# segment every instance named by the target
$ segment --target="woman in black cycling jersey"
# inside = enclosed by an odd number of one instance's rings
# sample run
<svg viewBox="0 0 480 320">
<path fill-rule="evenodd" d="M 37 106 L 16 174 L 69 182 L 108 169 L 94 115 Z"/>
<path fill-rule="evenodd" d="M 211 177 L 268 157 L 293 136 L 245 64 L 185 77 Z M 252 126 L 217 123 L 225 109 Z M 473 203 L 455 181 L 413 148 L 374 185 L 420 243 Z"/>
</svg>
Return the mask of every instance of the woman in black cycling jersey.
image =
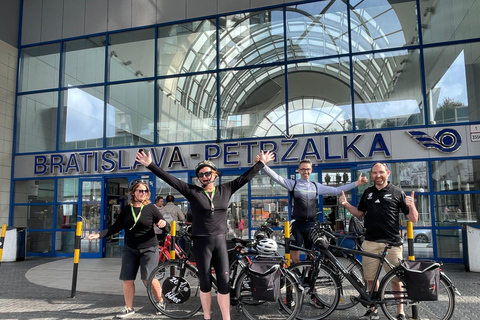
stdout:
<svg viewBox="0 0 480 320">
<path fill-rule="evenodd" d="M 192 229 L 193 251 L 199 273 L 200 287 L 200 296 L 205 320 L 211 319 L 211 273 L 210 266 L 214 267 L 217 280 L 218 291 L 217 299 L 222 315 L 223 320 L 230 320 L 229 271 L 226 237 L 228 231 L 227 222 L 227 210 L 230 198 L 235 192 L 247 183 L 263 168 L 264 164 L 274 159 L 273 152 L 260 152 L 259 161 L 242 175 L 235 179 L 224 184 L 216 185 L 214 183 L 218 175 L 217 168 L 213 162 L 207 160 L 200 162 L 196 167 L 195 172 L 201 186 L 194 185 L 183 182 L 152 163 L 150 152 L 137 152 L 136 160 L 144 165 L 156 175 L 181 193 L 189 201 L 192 212 Z"/>
</svg>

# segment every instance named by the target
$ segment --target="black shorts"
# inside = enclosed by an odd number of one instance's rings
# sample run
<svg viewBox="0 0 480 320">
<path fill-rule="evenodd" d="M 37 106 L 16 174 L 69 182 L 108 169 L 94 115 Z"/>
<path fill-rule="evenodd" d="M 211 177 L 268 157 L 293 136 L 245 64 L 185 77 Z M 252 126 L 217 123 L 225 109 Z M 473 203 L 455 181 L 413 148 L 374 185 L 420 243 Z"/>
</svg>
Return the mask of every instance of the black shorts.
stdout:
<svg viewBox="0 0 480 320">
<path fill-rule="evenodd" d="M 292 244 L 299 247 L 302 247 L 302 245 L 307 249 L 311 249 L 312 245 L 312 241 L 310 240 L 309 235 L 310 229 L 315 226 L 316 220 L 308 221 L 303 221 L 295 220 L 292 224 Z M 295 249 L 291 248 L 292 251 L 295 251 Z"/>
<path fill-rule="evenodd" d="M 152 247 L 140 249 L 133 249 L 125 245 L 122 256 L 122 263 L 120 275 L 119 280 L 135 280 L 139 267 L 141 271 L 141 280 L 148 280 L 149 276 L 153 270 L 158 264 L 159 258 L 159 251 L 158 247 Z"/>
</svg>

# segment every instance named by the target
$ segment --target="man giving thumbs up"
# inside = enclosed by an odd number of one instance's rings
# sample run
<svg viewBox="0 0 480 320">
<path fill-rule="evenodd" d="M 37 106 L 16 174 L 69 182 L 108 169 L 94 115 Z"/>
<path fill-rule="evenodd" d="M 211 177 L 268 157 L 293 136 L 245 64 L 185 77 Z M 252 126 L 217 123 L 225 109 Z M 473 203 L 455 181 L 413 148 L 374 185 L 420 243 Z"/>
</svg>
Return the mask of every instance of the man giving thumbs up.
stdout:
<svg viewBox="0 0 480 320">
<path fill-rule="evenodd" d="M 378 162 L 371 167 L 371 178 L 374 183 L 374 185 L 366 189 L 361 198 L 357 208 L 347 202 L 345 195 L 343 192 L 339 200 L 342 205 L 355 216 L 358 218 L 364 217 L 364 225 L 366 229 L 366 236 L 362 246 L 364 251 L 379 254 L 383 251 L 385 244 L 374 242 L 377 240 L 388 240 L 399 244 L 388 251 L 387 259 L 394 265 L 398 265 L 403 255 L 403 246 L 401 245 L 400 228 L 400 212 L 403 212 L 408 219 L 414 223 L 418 221 L 418 212 L 415 206 L 414 199 L 414 191 L 409 197 L 398 187 L 387 181 L 390 174 L 387 164 Z M 374 283 L 375 274 L 378 267 L 379 260 L 373 258 L 363 257 L 362 262 L 365 279 L 368 281 L 368 290 L 378 290 L 378 282 Z M 380 319 L 376 309 L 368 309 L 365 315 L 358 319 Z M 398 316 L 397 319 L 405 319 L 403 305 L 397 305 Z M 393 290 L 400 290 L 400 284 L 397 282 L 392 282 Z"/>
</svg>

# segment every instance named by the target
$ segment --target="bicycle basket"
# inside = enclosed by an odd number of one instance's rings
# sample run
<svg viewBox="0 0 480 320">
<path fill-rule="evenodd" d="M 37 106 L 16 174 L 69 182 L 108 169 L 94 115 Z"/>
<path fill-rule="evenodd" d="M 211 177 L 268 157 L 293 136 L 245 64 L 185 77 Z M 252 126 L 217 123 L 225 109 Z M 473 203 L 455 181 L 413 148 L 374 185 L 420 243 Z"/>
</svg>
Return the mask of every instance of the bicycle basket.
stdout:
<svg viewBox="0 0 480 320">
<path fill-rule="evenodd" d="M 263 256 L 259 255 L 254 259 L 249 267 L 249 274 L 253 300 L 274 301 L 278 300 L 280 292 L 280 276 L 281 272 L 280 269 L 283 262 L 283 258 L 278 256 Z"/>
<path fill-rule="evenodd" d="M 410 299 L 418 301 L 434 301 L 438 300 L 438 295 L 440 272 L 440 263 L 430 260 L 422 260 L 414 261 L 404 260 L 400 263 L 405 270 L 405 277 L 407 294 Z"/>
</svg>

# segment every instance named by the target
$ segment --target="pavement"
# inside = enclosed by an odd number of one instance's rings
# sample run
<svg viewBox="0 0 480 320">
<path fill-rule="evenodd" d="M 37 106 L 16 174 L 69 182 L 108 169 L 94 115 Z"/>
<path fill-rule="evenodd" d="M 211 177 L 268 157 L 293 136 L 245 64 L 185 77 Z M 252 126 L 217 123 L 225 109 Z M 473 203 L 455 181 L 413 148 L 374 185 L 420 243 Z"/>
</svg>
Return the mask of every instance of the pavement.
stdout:
<svg viewBox="0 0 480 320">
<path fill-rule="evenodd" d="M 121 311 L 124 305 L 123 301 L 122 282 L 118 279 L 120 268 L 120 258 L 84 259 L 79 261 L 76 285 L 76 290 L 72 291 L 73 279 L 73 258 L 61 258 L 27 257 L 26 261 L 8 262 L 1 262 L 0 267 L 0 320 L 16 320 L 37 319 L 43 320 L 58 319 L 113 319 L 117 313 Z M 480 273 L 466 272 L 463 264 L 444 264 L 443 269 L 460 291 L 461 296 L 456 296 L 456 306 L 454 315 L 452 319 L 478 319 L 480 312 Z M 170 319 L 165 316 L 156 316 L 154 308 L 149 301 L 143 284 L 137 279 L 137 291 L 134 303 L 136 314 L 128 319 Z M 327 319 L 356 319 L 365 312 L 362 306 L 357 306 L 344 311 L 336 311 Z M 215 300 L 212 307 L 212 319 L 221 319 L 221 315 Z M 231 313 L 232 320 L 247 319 L 233 307 Z M 204 319 L 200 312 L 191 319 Z M 385 319 L 385 315 L 381 314 L 380 319 Z"/>
</svg>

